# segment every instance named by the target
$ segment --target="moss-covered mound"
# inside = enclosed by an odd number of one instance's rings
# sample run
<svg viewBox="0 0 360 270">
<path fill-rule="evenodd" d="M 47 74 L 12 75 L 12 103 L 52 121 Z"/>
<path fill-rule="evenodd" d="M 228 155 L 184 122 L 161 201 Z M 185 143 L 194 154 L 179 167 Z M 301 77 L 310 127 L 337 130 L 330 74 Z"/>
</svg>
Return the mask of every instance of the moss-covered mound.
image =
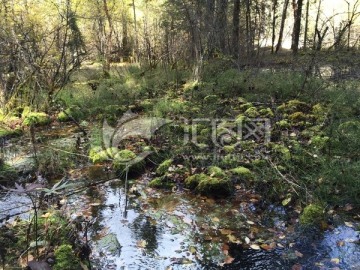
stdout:
<svg viewBox="0 0 360 270">
<path fill-rule="evenodd" d="M 161 176 L 162 175 L 166 174 L 167 173 L 169 169 L 172 164 L 173 160 L 172 159 L 168 159 L 164 161 L 158 166 L 158 168 L 156 170 L 156 174 Z"/>
<path fill-rule="evenodd" d="M 57 116 L 57 120 L 60 122 L 67 122 L 72 120 L 73 119 L 77 121 L 83 118 L 83 114 L 81 110 L 82 109 L 77 106 L 72 106 L 69 108 L 65 109 L 65 110 L 60 112 Z"/>
<path fill-rule="evenodd" d="M 70 245 L 60 245 L 55 251 L 55 265 L 53 266 L 53 270 L 65 270 L 63 269 L 70 270 L 77 270 L 82 268 L 79 260 L 75 255 Z"/>
<path fill-rule="evenodd" d="M 165 189 L 169 189 L 173 187 L 174 187 L 174 183 L 167 177 L 165 176 L 161 176 L 163 177 L 157 177 L 150 181 L 149 186 L 153 188 Z"/>
<path fill-rule="evenodd" d="M 316 225 L 320 226 L 321 221 L 323 221 L 325 216 L 324 215 L 324 210 L 322 206 L 315 204 L 311 204 L 307 206 L 306 206 L 300 216 L 300 223 L 304 226 Z"/>
<path fill-rule="evenodd" d="M 51 121 L 49 115 L 43 112 L 29 112 L 25 117 L 23 121 L 23 124 L 26 126 L 43 126 L 49 124 Z"/>
<path fill-rule="evenodd" d="M 194 190 L 202 195 L 220 197 L 226 196 L 231 194 L 232 190 L 232 184 L 230 180 L 226 176 L 220 177 L 211 176 L 201 173 L 200 174 L 196 174 L 189 177 L 185 179 L 185 186 L 190 189 Z M 219 172 L 216 167 L 212 167 L 211 171 L 215 171 Z"/>
</svg>

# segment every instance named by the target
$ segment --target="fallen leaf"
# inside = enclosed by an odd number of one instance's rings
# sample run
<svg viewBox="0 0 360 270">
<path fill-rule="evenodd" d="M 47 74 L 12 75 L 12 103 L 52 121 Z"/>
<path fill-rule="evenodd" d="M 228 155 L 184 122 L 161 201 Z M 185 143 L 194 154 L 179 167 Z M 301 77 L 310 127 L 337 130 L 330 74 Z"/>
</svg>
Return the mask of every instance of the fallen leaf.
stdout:
<svg viewBox="0 0 360 270">
<path fill-rule="evenodd" d="M 227 252 L 230 248 L 229 245 L 228 245 L 224 243 L 222 246 L 222 250 L 224 251 L 227 250 Z"/>
<path fill-rule="evenodd" d="M 241 241 L 233 235 L 230 234 L 228 235 L 227 236 L 230 242 L 238 244 L 242 243 L 241 242 Z"/>
<path fill-rule="evenodd" d="M 289 204 L 291 202 L 292 198 L 290 197 L 287 198 L 282 201 L 282 205 L 285 206 Z"/>
<path fill-rule="evenodd" d="M 48 212 L 44 214 L 40 217 L 45 218 L 49 218 L 51 215 L 52 214 Z"/>
<path fill-rule="evenodd" d="M 340 240 L 342 241 L 337 241 L 337 243 L 336 243 L 338 247 L 341 247 L 345 245 L 345 241 Z"/>
<path fill-rule="evenodd" d="M 266 244 L 262 244 L 260 247 L 264 250 L 268 251 L 273 249 L 270 245 Z"/>
<path fill-rule="evenodd" d="M 229 256 L 227 256 L 224 261 L 224 264 L 231 264 L 234 260 L 234 258 Z"/>
<path fill-rule="evenodd" d="M 332 263 L 339 264 L 340 263 L 340 259 L 338 258 L 332 258 L 331 261 Z"/>
<path fill-rule="evenodd" d="M 196 252 L 196 248 L 194 246 L 190 246 L 189 248 L 189 252 L 192 254 L 195 254 Z"/>
<path fill-rule="evenodd" d="M 145 240 L 138 240 L 136 244 L 138 248 L 145 248 L 147 245 L 147 241 Z"/>
<path fill-rule="evenodd" d="M 346 204 L 344 208 L 345 211 L 351 211 L 353 208 L 354 207 L 350 204 Z"/>
<path fill-rule="evenodd" d="M 251 225 L 255 225 L 256 224 L 252 221 L 248 220 L 247 221 L 246 220 L 247 224 Z"/>
<path fill-rule="evenodd" d="M 344 224 L 348 227 L 353 228 L 354 226 L 352 222 L 344 222 Z"/>
<path fill-rule="evenodd" d="M 300 252 L 296 250 L 295 251 L 295 255 L 300 258 L 304 257 L 302 256 L 304 255 Z"/>
<path fill-rule="evenodd" d="M 228 229 L 220 229 L 221 234 L 226 235 L 233 233 L 233 231 Z"/>
<path fill-rule="evenodd" d="M 248 244 L 250 243 L 250 239 L 247 237 L 245 237 L 245 243 Z"/>
<path fill-rule="evenodd" d="M 261 249 L 259 245 L 255 244 L 250 245 L 250 248 L 256 250 L 260 250 Z"/>
<path fill-rule="evenodd" d="M 216 217 L 212 218 L 212 221 L 216 223 L 219 223 L 220 221 L 220 219 Z"/>
</svg>

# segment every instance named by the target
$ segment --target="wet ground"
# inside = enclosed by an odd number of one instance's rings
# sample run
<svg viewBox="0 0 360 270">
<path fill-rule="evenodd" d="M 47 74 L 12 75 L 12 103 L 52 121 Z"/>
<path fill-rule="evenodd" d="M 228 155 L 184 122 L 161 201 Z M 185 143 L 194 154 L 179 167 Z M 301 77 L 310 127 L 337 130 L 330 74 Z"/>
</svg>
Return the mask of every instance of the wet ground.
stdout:
<svg viewBox="0 0 360 270">
<path fill-rule="evenodd" d="M 325 231 L 315 230 L 299 230 L 296 211 L 288 207 L 277 206 L 266 203 L 261 196 L 238 185 L 236 195 L 230 200 L 218 200 L 192 195 L 185 190 L 162 191 L 149 188 L 148 183 L 153 175 L 149 172 L 127 181 L 124 175 L 116 177 L 107 173 L 103 167 L 81 164 L 80 168 L 68 172 L 68 179 L 79 187 L 85 187 L 90 182 L 103 182 L 66 197 L 65 207 L 71 217 L 81 216 L 93 222 L 89 236 L 92 252 L 91 259 L 94 269 L 162 269 L 166 270 L 185 269 L 229 269 L 257 269 L 360 269 L 359 225 L 348 216 L 344 218 L 336 215 L 333 223 Z M 29 199 L 24 195 L 2 192 L 0 196 L 0 219 L 4 220 L 8 217 L 27 210 L 31 207 Z M 77 139 L 71 126 L 61 132 L 54 130 L 48 130 L 41 133 L 39 138 L 52 142 L 53 148 L 61 149 L 61 142 L 72 143 Z M 20 144 L 8 143 L 3 150 L 8 162 L 14 165 L 21 158 L 28 160 L 30 152 L 27 143 Z M 27 175 L 23 175 L 19 180 L 24 181 Z"/>
</svg>

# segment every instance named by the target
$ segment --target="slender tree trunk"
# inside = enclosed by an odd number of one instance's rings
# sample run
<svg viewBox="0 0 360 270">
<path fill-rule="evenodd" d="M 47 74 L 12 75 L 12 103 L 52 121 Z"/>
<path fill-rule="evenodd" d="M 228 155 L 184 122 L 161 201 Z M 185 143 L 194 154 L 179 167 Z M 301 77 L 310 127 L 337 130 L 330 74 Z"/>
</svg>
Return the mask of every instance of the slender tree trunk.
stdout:
<svg viewBox="0 0 360 270">
<path fill-rule="evenodd" d="M 108 21 L 109 29 L 108 33 L 106 35 L 106 41 L 104 53 L 104 58 L 103 71 L 105 76 L 108 76 L 110 71 L 111 53 L 112 47 L 112 43 L 113 25 L 111 15 L 110 16 L 107 0 L 103 0 L 103 8 L 107 21 Z"/>
<path fill-rule="evenodd" d="M 252 25 L 251 8 L 251 4 L 252 4 L 251 0 L 246 0 L 246 48 L 248 57 L 252 52 L 253 50 L 253 32 Z"/>
<path fill-rule="evenodd" d="M 303 42 L 304 51 L 308 50 L 307 49 L 308 35 L 309 13 L 310 3 L 310 0 L 307 0 L 306 7 L 305 25 L 304 34 L 304 44 Z"/>
<path fill-rule="evenodd" d="M 226 38 L 227 20 L 227 16 L 228 0 L 218 0 L 217 3 L 218 9 L 216 17 L 217 17 L 216 21 L 217 33 L 217 37 L 219 49 L 221 53 L 226 53 Z"/>
<path fill-rule="evenodd" d="M 299 45 L 300 34 L 301 30 L 301 19 L 303 3 L 303 0 L 293 0 L 294 21 L 294 23 L 292 37 L 292 43 L 291 48 L 293 52 L 293 54 L 297 54 Z"/>
<path fill-rule="evenodd" d="M 133 14 L 134 24 L 135 40 L 135 62 L 138 62 L 139 60 L 139 48 L 138 33 L 137 20 L 136 11 L 135 0 L 132 0 Z"/>
<path fill-rule="evenodd" d="M 289 2 L 289 0 L 285 0 L 284 2 L 282 15 L 280 28 L 279 33 L 278 43 L 277 43 L 275 52 L 277 53 L 280 49 L 282 45 L 282 41 L 283 37 L 285 23 L 287 15 L 287 10 Z"/>
<path fill-rule="evenodd" d="M 240 44 L 239 44 L 240 24 L 240 0 L 234 0 L 233 17 L 233 26 L 232 43 L 232 47 L 233 57 L 237 59 L 239 56 Z"/>
<path fill-rule="evenodd" d="M 271 53 L 274 53 L 275 42 L 276 34 L 276 20 L 277 18 L 276 13 L 278 4 L 278 0 L 273 0 L 272 15 L 272 38 L 271 49 Z"/>
<path fill-rule="evenodd" d="M 315 26 L 313 40 L 313 48 L 314 50 L 318 48 L 318 46 L 316 44 L 316 38 L 318 34 L 319 30 L 318 31 L 318 26 L 320 15 L 322 0 L 319 0 L 318 6 L 317 13 L 315 21 Z"/>
<path fill-rule="evenodd" d="M 204 28 L 207 35 L 206 40 L 206 50 L 208 57 L 213 57 L 214 53 L 215 43 L 215 19 L 214 21 L 215 15 L 215 0 L 207 0 L 206 3 L 206 10 L 205 15 L 206 23 Z"/>
</svg>

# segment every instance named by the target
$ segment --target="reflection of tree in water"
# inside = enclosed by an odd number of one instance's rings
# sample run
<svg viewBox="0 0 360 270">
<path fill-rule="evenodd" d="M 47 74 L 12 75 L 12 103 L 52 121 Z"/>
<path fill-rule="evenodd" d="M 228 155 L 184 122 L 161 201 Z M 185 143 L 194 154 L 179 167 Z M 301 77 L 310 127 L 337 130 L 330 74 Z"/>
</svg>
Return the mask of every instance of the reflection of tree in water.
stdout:
<svg viewBox="0 0 360 270">
<path fill-rule="evenodd" d="M 146 216 L 139 215 L 134 221 L 131 225 L 131 228 L 134 233 L 137 240 L 145 240 L 147 243 L 146 249 L 149 253 L 153 253 L 158 247 L 158 243 L 157 238 L 158 235 L 156 226 L 151 223 L 151 219 L 148 217 L 144 217 Z"/>
</svg>

